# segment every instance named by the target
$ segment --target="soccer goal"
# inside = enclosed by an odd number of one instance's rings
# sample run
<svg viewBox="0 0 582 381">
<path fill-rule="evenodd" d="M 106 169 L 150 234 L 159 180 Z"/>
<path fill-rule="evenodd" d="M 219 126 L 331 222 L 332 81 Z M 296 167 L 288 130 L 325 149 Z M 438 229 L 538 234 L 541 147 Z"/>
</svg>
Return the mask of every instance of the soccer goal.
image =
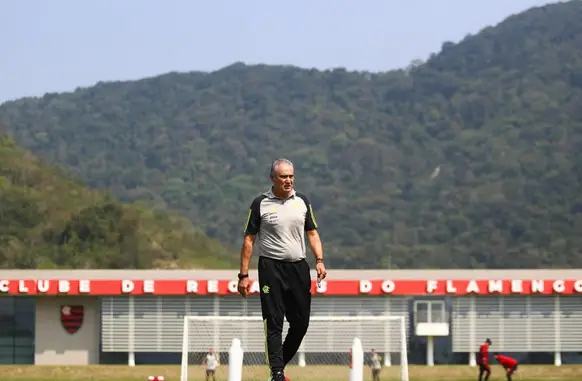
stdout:
<svg viewBox="0 0 582 381">
<path fill-rule="evenodd" d="M 335 379 L 331 373 L 337 373 L 337 379 L 344 379 L 348 374 L 351 381 L 362 381 L 363 375 L 371 361 L 371 350 L 374 349 L 382 358 L 383 369 L 381 375 L 381 380 L 408 381 L 407 336 L 406 318 L 400 316 L 311 316 L 310 326 L 297 355 L 288 366 L 305 367 L 306 376 L 319 374 L 318 367 L 326 379 Z M 228 368 L 228 381 L 241 381 L 242 375 L 246 378 L 267 377 L 268 373 L 265 351 L 264 322 L 260 316 L 184 316 L 181 373 L 181 381 L 187 381 L 200 378 L 204 371 L 200 364 L 210 348 L 213 348 L 223 368 Z M 288 324 L 285 320 L 283 331 L 283 337 L 287 334 Z"/>
</svg>

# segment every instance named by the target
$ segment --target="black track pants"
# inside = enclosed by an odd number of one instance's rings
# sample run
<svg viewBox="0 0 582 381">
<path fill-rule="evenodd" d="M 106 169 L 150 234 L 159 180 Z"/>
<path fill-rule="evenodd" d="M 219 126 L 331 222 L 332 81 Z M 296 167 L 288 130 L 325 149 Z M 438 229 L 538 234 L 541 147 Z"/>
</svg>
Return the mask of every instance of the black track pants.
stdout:
<svg viewBox="0 0 582 381">
<path fill-rule="evenodd" d="M 308 329 L 311 309 L 311 287 L 310 270 L 307 261 L 303 260 L 295 262 L 286 262 L 260 257 L 258 265 L 258 272 L 260 288 L 260 296 L 263 320 L 265 331 L 265 350 L 268 364 L 273 372 L 283 370 L 285 366 L 295 355 Z M 282 343 L 282 331 L 285 316 L 290 325 L 284 343 Z"/>
</svg>

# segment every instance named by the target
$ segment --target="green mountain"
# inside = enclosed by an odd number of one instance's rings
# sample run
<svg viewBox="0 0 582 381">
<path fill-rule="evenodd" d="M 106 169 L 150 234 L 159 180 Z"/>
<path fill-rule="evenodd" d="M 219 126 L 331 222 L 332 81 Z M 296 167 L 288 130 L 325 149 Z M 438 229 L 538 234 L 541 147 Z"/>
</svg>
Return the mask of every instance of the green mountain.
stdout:
<svg viewBox="0 0 582 381">
<path fill-rule="evenodd" d="M 31 154 L 17 147 L 13 141 L 0 136 L 0 268 L 174 268 L 178 267 L 215 268 L 233 267 L 236 263 L 236 255 L 194 228 L 189 221 L 164 211 L 153 212 L 134 206 L 123 205 L 104 194 L 86 188 L 79 182 L 64 175 L 60 170 L 46 166 Z"/>
<path fill-rule="evenodd" d="M 72 92 L 18 100 L 0 105 L 0 121 L 15 140 L 50 162 L 59 164 L 93 188 L 106 189 L 123 202 L 141 201 L 158 210 L 169 208 L 182 213 L 213 238 L 238 246 L 249 205 L 254 196 L 268 188 L 268 166 L 273 159 L 284 156 L 295 162 L 297 188 L 311 197 L 331 267 L 469 268 L 558 267 L 582 266 L 582 48 L 582 2 L 573 1 L 535 8 L 509 18 L 457 43 L 444 42 L 441 51 L 419 65 L 382 73 L 351 72 L 341 69 L 321 71 L 285 66 L 235 64 L 214 72 L 172 73 L 130 82 L 106 82 Z"/>
</svg>

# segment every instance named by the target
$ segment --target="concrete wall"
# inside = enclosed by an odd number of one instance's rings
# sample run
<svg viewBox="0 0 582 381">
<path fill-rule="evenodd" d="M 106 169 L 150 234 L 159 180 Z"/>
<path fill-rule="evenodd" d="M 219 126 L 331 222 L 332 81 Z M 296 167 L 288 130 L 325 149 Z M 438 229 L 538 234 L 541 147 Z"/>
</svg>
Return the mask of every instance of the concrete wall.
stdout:
<svg viewBox="0 0 582 381">
<path fill-rule="evenodd" d="M 37 298 L 36 302 L 35 365 L 77 365 L 98 364 L 99 360 L 100 307 L 99 298 L 84 296 L 80 297 L 72 296 L 60 297 L 42 296 Z M 61 322 L 61 305 L 84 305 L 84 320 L 79 330 L 71 335 L 66 331 Z"/>
</svg>

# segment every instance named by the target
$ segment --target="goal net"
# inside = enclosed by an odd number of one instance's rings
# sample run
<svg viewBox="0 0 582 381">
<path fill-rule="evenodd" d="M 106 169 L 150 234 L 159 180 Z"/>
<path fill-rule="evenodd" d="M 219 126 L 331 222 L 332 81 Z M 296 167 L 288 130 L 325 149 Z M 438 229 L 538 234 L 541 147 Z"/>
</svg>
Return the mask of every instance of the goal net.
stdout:
<svg viewBox="0 0 582 381">
<path fill-rule="evenodd" d="M 312 316 L 308 331 L 298 352 L 287 368 L 293 367 L 293 374 L 304 373 L 306 377 L 332 380 L 345 379 L 349 374 L 352 381 L 361 381 L 363 373 L 371 373 L 372 360 L 372 349 L 380 356 L 379 360 L 382 366 L 380 376 L 382 380 L 408 381 L 407 338 L 406 320 L 401 316 Z M 264 323 L 260 316 L 186 316 L 184 320 L 182 350 L 181 381 L 198 379 L 205 374 L 204 360 L 211 348 L 219 361 L 219 365 L 216 370 L 216 378 L 225 379 L 228 374 L 229 381 L 239 381 L 237 374 L 243 374 L 245 379 L 267 379 L 268 373 L 265 351 Z M 232 358 L 233 342 L 240 343 L 241 360 Z M 356 339 L 361 345 L 360 353 L 352 353 Z M 282 336 L 284 341 L 289 325 L 285 320 Z M 243 368 L 234 371 L 231 366 Z"/>
</svg>

